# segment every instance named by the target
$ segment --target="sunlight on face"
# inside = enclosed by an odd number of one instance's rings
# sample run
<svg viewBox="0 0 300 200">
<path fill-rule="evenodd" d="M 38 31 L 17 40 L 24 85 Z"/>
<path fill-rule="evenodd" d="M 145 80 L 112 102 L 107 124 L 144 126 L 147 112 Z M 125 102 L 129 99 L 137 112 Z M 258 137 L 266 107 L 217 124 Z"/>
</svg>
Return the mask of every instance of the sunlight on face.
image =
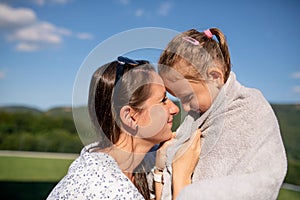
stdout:
<svg viewBox="0 0 300 200">
<path fill-rule="evenodd" d="M 184 110 L 188 112 L 188 111 L 192 110 L 201 113 L 203 113 L 208 110 L 212 103 L 212 100 L 211 95 L 205 83 L 199 82 L 189 81 L 185 79 L 175 80 L 176 81 L 171 81 L 168 79 L 164 79 L 165 84 L 168 89 L 168 92 L 172 94 L 174 96 L 180 99 L 181 102 Z"/>
<path fill-rule="evenodd" d="M 156 83 L 152 84 L 149 91 L 151 94 L 150 98 L 142 105 L 142 111 L 138 115 L 138 133 L 136 136 L 152 140 L 157 143 L 170 139 L 172 135 L 172 131 L 171 131 L 173 120 L 173 116 L 179 112 L 179 108 L 170 100 L 166 96 L 166 91 L 161 79 L 157 74 Z"/>
</svg>

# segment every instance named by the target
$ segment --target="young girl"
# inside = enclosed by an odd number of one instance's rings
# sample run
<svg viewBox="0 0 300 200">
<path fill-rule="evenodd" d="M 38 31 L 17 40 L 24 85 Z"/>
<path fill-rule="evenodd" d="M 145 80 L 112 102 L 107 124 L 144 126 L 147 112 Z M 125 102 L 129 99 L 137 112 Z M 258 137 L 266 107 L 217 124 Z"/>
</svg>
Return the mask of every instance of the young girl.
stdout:
<svg viewBox="0 0 300 200">
<path fill-rule="evenodd" d="M 160 56 L 159 65 L 159 71 L 169 92 L 180 99 L 183 108 L 189 112 L 176 134 L 176 142 L 167 150 L 167 168 L 164 172 L 164 186 L 162 194 L 162 199 L 171 199 L 171 191 L 172 163 L 178 148 L 188 141 L 193 131 L 200 127 L 203 135 L 200 160 L 194 171 L 192 183 L 183 189 L 177 199 L 276 199 L 286 173 L 287 165 L 286 157 L 277 120 L 270 105 L 258 90 L 242 86 L 236 79 L 235 75 L 231 70 L 230 54 L 224 34 L 218 28 L 212 28 L 202 32 L 192 29 L 174 37 Z"/>
<path fill-rule="evenodd" d="M 94 73 L 90 84 L 89 99 L 88 105 L 90 117 L 101 139 L 97 142 L 84 147 L 80 155 L 71 165 L 67 174 L 56 186 L 50 194 L 48 199 L 132 199 L 150 199 L 150 194 L 146 178 L 146 174 L 149 167 L 144 157 L 154 145 L 165 142 L 162 146 L 163 149 L 174 135 L 171 131 L 173 116 L 178 113 L 179 109 L 174 103 L 167 98 L 165 88 L 162 80 L 151 65 L 146 61 L 136 61 L 123 57 L 119 57 L 118 60 L 107 64 L 101 67 Z M 179 176 L 173 180 L 178 184 L 185 185 L 191 182 L 190 178 L 196 164 L 192 156 L 199 156 L 200 152 L 200 131 L 197 131 L 197 137 L 193 142 L 194 147 L 190 149 L 184 157 L 179 158 L 180 162 L 174 162 L 174 167 L 179 169 L 173 172 Z M 158 169 L 153 170 L 156 186 L 156 190 L 161 192 L 161 175 Z M 192 167 L 186 168 L 181 163 L 190 163 Z M 161 159 L 158 155 L 157 159 Z"/>
</svg>

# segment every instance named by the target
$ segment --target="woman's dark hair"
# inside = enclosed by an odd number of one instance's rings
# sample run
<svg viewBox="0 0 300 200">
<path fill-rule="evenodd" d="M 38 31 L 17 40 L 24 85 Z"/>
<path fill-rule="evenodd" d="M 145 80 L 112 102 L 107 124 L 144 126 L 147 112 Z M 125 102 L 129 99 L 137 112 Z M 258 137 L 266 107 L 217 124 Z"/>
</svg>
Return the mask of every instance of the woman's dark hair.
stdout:
<svg viewBox="0 0 300 200">
<path fill-rule="evenodd" d="M 88 104 L 88 108 L 91 120 L 96 130 L 100 135 L 99 144 L 99 148 L 105 148 L 114 144 L 118 141 L 121 132 L 119 114 L 121 108 L 126 105 L 130 106 L 138 112 L 141 106 L 150 96 L 150 84 L 155 71 L 152 65 L 143 63 L 140 65 L 122 64 L 123 70 L 123 74 L 118 82 L 116 84 L 115 82 L 117 71 L 117 67 L 121 67 L 119 61 L 115 61 L 98 68 L 93 75 L 90 84 Z M 136 168 L 139 168 L 138 172 L 134 172 L 134 184 L 145 199 L 150 199 L 150 195 L 145 172 L 145 170 L 142 174 L 140 169 L 143 169 L 142 163 Z"/>
</svg>

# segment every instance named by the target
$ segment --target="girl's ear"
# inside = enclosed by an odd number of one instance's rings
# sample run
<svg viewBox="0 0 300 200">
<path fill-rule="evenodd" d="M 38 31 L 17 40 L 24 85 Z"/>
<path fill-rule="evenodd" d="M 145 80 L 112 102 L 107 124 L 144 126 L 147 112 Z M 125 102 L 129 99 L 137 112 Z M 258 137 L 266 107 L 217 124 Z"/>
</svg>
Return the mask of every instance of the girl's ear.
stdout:
<svg viewBox="0 0 300 200">
<path fill-rule="evenodd" d="M 125 129 L 127 127 L 132 129 L 136 129 L 137 123 L 136 125 L 136 120 L 132 117 L 135 112 L 130 106 L 126 105 L 127 106 L 123 106 L 120 111 L 120 118 L 123 125 L 125 125 Z"/>
<path fill-rule="evenodd" d="M 218 68 L 210 68 L 212 69 L 208 69 L 208 74 L 209 80 L 213 81 L 216 85 L 219 88 L 223 86 L 224 84 L 224 75 L 222 71 Z"/>
</svg>

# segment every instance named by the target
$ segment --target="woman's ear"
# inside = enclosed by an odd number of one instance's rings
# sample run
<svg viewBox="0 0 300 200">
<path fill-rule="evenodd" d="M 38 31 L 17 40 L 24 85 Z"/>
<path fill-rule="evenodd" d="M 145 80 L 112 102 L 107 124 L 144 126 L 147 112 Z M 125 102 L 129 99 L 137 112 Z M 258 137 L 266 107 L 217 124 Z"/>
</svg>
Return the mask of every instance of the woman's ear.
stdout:
<svg viewBox="0 0 300 200">
<path fill-rule="evenodd" d="M 224 75 L 222 71 L 223 70 L 221 70 L 218 68 L 211 68 L 209 69 L 208 70 L 208 74 L 209 80 L 213 81 L 218 88 L 222 87 L 224 84 Z"/>
<path fill-rule="evenodd" d="M 136 120 L 132 117 L 135 112 L 131 107 L 127 105 L 128 106 L 123 106 L 120 111 L 120 117 L 121 121 L 125 126 L 130 128 L 132 129 L 136 129 Z"/>
</svg>

